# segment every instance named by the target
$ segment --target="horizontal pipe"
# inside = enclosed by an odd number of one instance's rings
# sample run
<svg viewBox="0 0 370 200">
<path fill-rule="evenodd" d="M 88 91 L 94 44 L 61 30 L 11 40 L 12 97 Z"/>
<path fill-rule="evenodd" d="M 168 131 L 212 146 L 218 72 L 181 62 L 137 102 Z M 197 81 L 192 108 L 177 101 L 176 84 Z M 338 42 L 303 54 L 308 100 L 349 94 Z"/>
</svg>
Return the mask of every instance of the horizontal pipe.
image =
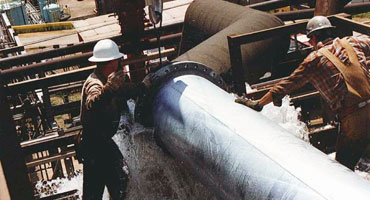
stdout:
<svg viewBox="0 0 370 200">
<path fill-rule="evenodd" d="M 47 87 L 76 81 L 85 80 L 93 71 L 96 67 L 97 66 L 90 66 L 92 67 L 87 67 L 80 69 L 53 75 L 42 78 L 28 80 L 20 82 L 8 84 L 7 88 L 9 93 L 7 94 L 16 94 L 33 90 Z"/>
<path fill-rule="evenodd" d="M 266 11 L 273 10 L 279 8 L 285 7 L 286 6 L 295 5 L 303 3 L 312 3 L 315 1 L 311 0 L 297 0 L 293 2 L 294 1 L 288 0 L 269 0 L 271 1 L 266 1 L 254 4 L 247 6 L 247 7 L 255 9 L 262 11 Z"/>
<path fill-rule="evenodd" d="M 57 57 L 69 54 L 86 51 L 91 51 L 95 44 L 100 40 L 95 40 L 93 41 L 85 42 L 57 49 L 53 49 L 53 50 L 35 53 L 30 54 L 26 54 L 12 57 L 0 59 L 0 69 L 4 69 L 19 65 L 40 61 L 46 59 Z M 178 23 L 165 26 L 161 28 L 162 32 L 168 33 L 177 32 L 181 31 L 182 23 Z M 144 37 L 152 37 L 156 36 L 156 30 L 150 29 L 144 33 Z M 117 43 L 121 43 L 122 37 L 120 34 L 119 36 L 115 36 L 109 39 L 116 41 Z"/>
<path fill-rule="evenodd" d="M 280 18 L 281 20 L 286 21 L 296 20 L 301 19 L 305 19 L 312 18 L 314 15 L 314 9 L 305 9 L 303 10 L 293 11 L 287 12 L 283 12 L 275 13 L 274 15 Z M 349 4 L 345 6 L 343 12 L 350 14 L 357 14 L 367 12 L 370 10 L 370 2 L 367 2 L 363 3 L 359 3 Z"/>
<path fill-rule="evenodd" d="M 2 70 L 2 74 L 5 79 L 9 79 L 13 77 L 16 77 L 20 75 L 27 75 L 34 74 L 38 73 L 42 71 L 49 71 L 76 65 L 85 66 L 89 65 L 88 58 L 94 53 L 90 52 L 80 54 L 51 60 L 45 62 L 28 65 L 14 68 Z M 166 46 L 174 45 L 174 43 L 179 42 L 181 37 L 181 33 L 176 33 L 178 34 L 174 34 L 161 37 L 161 45 Z M 151 39 L 143 44 L 142 47 L 146 49 L 156 48 L 157 44 L 157 39 Z M 129 59 L 123 64 L 130 64 L 142 61 L 149 60 L 146 56 L 140 59 L 133 58 L 135 59 Z M 135 47 L 127 47 L 132 49 Z M 169 55 L 172 53 L 167 54 Z"/>
<path fill-rule="evenodd" d="M 63 84 L 71 82 L 85 80 L 90 73 L 97 67 L 95 66 L 87 67 L 62 73 L 49 76 L 41 78 L 28 80 L 19 82 L 13 83 L 8 84 L 8 89 L 10 93 L 15 94 L 32 90 L 47 87 Z M 133 64 L 138 62 L 142 62 L 159 58 L 159 54 L 151 54 L 153 55 L 141 56 L 143 57 L 125 59 L 120 63 L 124 66 L 125 65 Z M 18 74 L 19 72 L 14 71 L 10 71 L 8 70 L 3 70 L 4 76 L 8 78 Z M 161 56 L 164 57 L 173 55 L 177 52 L 173 49 L 165 50 Z"/>
<path fill-rule="evenodd" d="M 24 76 L 32 74 L 36 74 L 40 72 L 41 71 L 49 71 L 67 67 L 77 65 L 82 65 L 87 66 L 85 65 L 89 64 L 88 58 L 92 56 L 92 52 L 87 52 L 89 53 L 84 53 L 77 55 L 59 58 L 60 59 L 55 59 L 48 61 L 40 63 L 33 64 L 19 67 L 3 70 L 2 69 L 2 73 L 4 77 L 4 79 L 8 79 L 17 76 Z"/>
<path fill-rule="evenodd" d="M 296 137 L 275 123 L 250 108 L 234 103 L 234 96 L 221 89 L 200 75 L 188 74 L 184 74 L 174 76 L 161 84 L 154 97 L 152 105 L 154 124 L 157 138 L 162 146 L 177 159 L 192 170 L 203 184 L 207 186 L 220 199 L 246 199 L 250 200 L 261 199 L 268 199 L 311 200 L 315 199 L 336 200 L 346 200 L 350 199 L 365 200 L 370 197 L 370 183 L 302 140 Z M 194 64 L 185 64 L 188 69 L 195 68 Z"/>
</svg>

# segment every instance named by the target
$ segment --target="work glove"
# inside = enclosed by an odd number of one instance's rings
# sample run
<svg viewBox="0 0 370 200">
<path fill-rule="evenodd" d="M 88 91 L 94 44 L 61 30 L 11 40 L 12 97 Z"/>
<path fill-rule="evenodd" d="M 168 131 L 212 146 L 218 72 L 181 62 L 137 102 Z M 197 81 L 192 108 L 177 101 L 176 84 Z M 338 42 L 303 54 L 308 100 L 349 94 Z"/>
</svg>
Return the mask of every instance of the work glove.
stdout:
<svg viewBox="0 0 370 200">
<path fill-rule="evenodd" d="M 121 70 L 114 72 L 109 75 L 105 87 L 112 92 L 120 90 L 123 86 L 125 81 L 125 75 L 122 70 Z"/>
<path fill-rule="evenodd" d="M 236 97 L 235 102 L 246 106 L 251 108 L 256 111 L 258 111 L 258 112 L 262 110 L 263 106 L 262 106 L 258 104 L 259 102 L 258 100 L 254 100 L 246 98 L 237 98 Z"/>
</svg>

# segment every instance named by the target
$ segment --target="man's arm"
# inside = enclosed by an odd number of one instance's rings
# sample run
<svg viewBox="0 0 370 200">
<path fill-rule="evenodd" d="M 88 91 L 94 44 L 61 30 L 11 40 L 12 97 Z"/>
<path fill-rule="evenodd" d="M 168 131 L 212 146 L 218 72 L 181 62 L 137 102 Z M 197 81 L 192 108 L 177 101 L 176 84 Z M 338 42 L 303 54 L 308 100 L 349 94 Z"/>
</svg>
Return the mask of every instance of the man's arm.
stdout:
<svg viewBox="0 0 370 200">
<path fill-rule="evenodd" d="M 274 102 L 274 105 L 281 105 L 281 99 L 287 94 L 289 94 L 295 90 L 300 88 L 310 81 L 310 71 L 318 64 L 319 60 L 318 55 L 317 57 L 317 52 L 312 52 L 299 66 L 290 76 L 276 84 L 273 88 L 258 101 L 257 107 L 262 107 L 267 104 L 273 102 Z"/>
<path fill-rule="evenodd" d="M 98 109 L 103 105 L 108 102 L 109 98 L 110 100 L 112 96 L 112 92 L 106 85 L 102 85 L 102 83 L 97 81 L 93 81 L 89 83 L 87 83 L 85 91 L 86 95 L 86 99 L 85 106 L 87 110 L 94 110 Z"/>
<path fill-rule="evenodd" d="M 121 94 L 128 98 L 136 99 L 134 98 L 136 98 L 145 92 L 145 90 L 151 86 L 151 74 L 149 73 L 150 74 L 146 75 L 142 82 L 139 83 L 125 82 L 125 86 L 121 89 Z"/>
</svg>

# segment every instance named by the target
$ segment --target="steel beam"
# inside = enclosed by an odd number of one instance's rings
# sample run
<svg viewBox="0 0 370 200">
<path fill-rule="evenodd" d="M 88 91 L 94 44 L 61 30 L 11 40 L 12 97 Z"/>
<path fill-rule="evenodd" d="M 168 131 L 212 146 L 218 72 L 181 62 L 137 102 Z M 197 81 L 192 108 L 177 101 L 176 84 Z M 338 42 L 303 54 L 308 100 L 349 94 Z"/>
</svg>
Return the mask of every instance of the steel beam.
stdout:
<svg viewBox="0 0 370 200">
<path fill-rule="evenodd" d="M 12 53 L 21 52 L 19 51 L 24 51 L 24 46 L 14 46 L 16 47 L 11 47 L 4 49 L 0 49 L 0 54 L 6 55 Z"/>
<path fill-rule="evenodd" d="M 27 170 L 25 164 L 24 156 L 21 150 L 19 142 L 18 142 L 15 128 L 10 111 L 9 106 L 3 84 L 1 78 L 1 73 L 0 75 L 0 140 L 0 160 L 2 165 L 11 199 L 18 200 L 33 199 L 33 193 L 30 182 L 27 175 Z"/>
</svg>

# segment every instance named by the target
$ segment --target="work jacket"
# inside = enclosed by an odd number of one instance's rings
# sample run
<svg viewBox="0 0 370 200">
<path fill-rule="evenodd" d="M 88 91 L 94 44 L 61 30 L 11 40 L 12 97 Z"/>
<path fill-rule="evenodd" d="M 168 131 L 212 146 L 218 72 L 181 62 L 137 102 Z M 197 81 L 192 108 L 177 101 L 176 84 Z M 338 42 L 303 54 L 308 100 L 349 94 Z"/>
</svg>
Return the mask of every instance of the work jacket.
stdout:
<svg viewBox="0 0 370 200">
<path fill-rule="evenodd" d="M 285 95 L 288 94 L 310 82 L 320 93 L 323 98 L 328 104 L 333 111 L 337 111 L 343 109 L 344 105 L 344 99 L 348 92 L 344 77 L 334 64 L 327 59 L 320 51 L 313 51 L 300 65 L 291 75 L 274 86 L 270 91 L 273 95 L 273 98 L 281 98 Z M 353 36 L 344 38 L 351 44 L 360 64 L 360 68 L 367 78 L 370 80 L 370 67 L 368 63 L 370 59 L 370 41 L 369 36 L 354 37 Z M 349 55 L 341 43 L 339 38 L 335 38 L 334 40 L 329 40 L 318 44 L 318 49 L 325 48 L 346 65 L 349 61 Z M 278 101 L 277 99 L 273 101 Z"/>
<path fill-rule="evenodd" d="M 83 126 L 83 131 L 82 138 L 84 151 L 93 152 L 95 149 L 104 150 L 100 148 L 109 148 L 110 144 L 113 142 L 111 138 L 116 133 L 122 111 L 127 110 L 127 100 L 131 98 L 135 98 L 142 93 L 145 87 L 142 83 L 136 84 L 127 82 L 123 88 L 115 92 L 104 90 L 104 86 L 108 80 L 96 69 L 87 79 L 84 84 L 82 90 L 81 100 L 80 119 Z"/>
</svg>

